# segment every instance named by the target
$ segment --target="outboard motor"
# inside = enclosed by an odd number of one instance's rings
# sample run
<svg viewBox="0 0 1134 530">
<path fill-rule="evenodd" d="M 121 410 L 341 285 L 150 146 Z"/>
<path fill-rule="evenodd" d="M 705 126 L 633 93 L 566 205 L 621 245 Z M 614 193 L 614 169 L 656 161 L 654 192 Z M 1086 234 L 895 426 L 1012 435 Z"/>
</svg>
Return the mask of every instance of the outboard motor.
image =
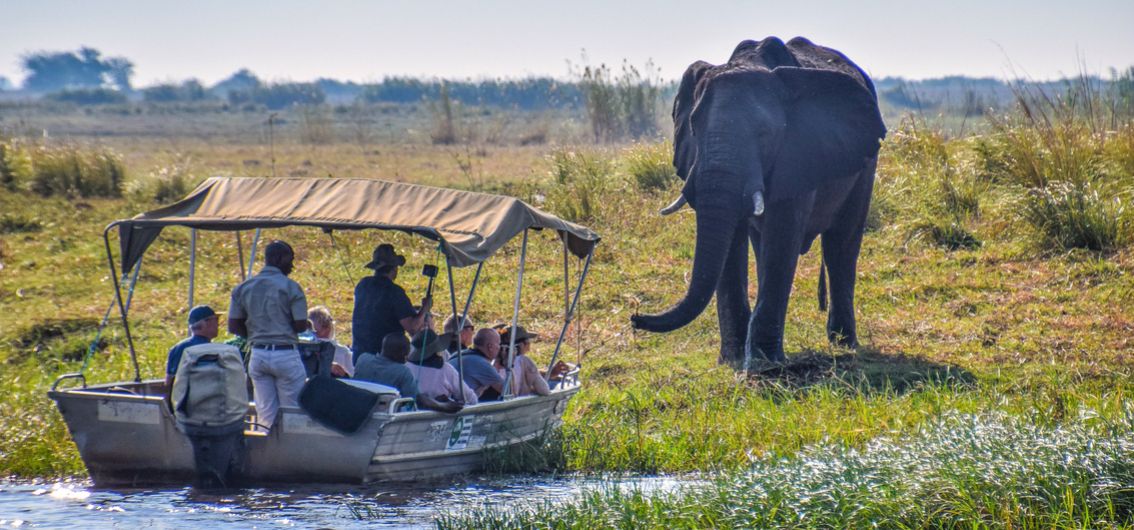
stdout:
<svg viewBox="0 0 1134 530">
<path fill-rule="evenodd" d="M 178 427 L 189 439 L 192 445 L 197 476 L 197 486 L 206 488 L 227 487 L 232 471 L 240 466 L 234 463 L 239 461 L 243 446 L 243 435 L 245 420 L 249 405 L 246 374 L 240 351 L 235 346 L 223 344 L 203 344 L 187 348 L 184 352 L 175 376 L 171 396 Z"/>
</svg>

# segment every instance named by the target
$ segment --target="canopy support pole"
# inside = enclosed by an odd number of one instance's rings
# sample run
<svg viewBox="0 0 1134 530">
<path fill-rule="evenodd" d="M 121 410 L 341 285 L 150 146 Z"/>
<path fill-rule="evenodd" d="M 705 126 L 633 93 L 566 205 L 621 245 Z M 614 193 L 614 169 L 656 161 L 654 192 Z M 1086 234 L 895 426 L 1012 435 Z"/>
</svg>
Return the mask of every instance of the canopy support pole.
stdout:
<svg viewBox="0 0 1134 530">
<path fill-rule="evenodd" d="M 483 267 L 484 262 L 478 263 L 476 272 L 465 303 L 463 311 L 460 315 L 460 322 L 463 329 L 463 324 L 468 315 L 469 309 L 475 293 Z M 461 380 L 464 381 L 463 374 L 463 361 L 460 350 L 457 354 L 458 360 L 458 364 Z M 451 268 L 450 271 L 450 282 L 451 278 Z"/>
<path fill-rule="evenodd" d="M 563 249 L 563 263 L 564 285 L 564 302 L 565 320 L 570 312 L 570 302 L 569 285 L 570 281 L 569 274 L 569 265 L 568 261 L 569 253 L 567 241 L 567 233 L 562 233 Z"/>
<path fill-rule="evenodd" d="M 113 299 L 106 310 L 98 328 L 94 339 L 88 347 L 88 351 L 83 360 L 83 364 L 79 371 L 80 375 L 84 373 L 93 354 L 97 351 L 98 345 L 101 339 L 101 335 L 109 321 L 110 315 L 117 302 Z M 125 307 L 129 311 L 134 291 L 138 278 L 142 264 L 142 260 L 140 257 L 138 262 L 135 266 L 133 271 Z M 120 282 L 125 282 L 128 277 L 124 274 Z"/>
<path fill-rule="evenodd" d="M 547 375 L 550 388 L 554 389 L 558 382 L 549 381 L 552 369 L 555 365 L 557 360 L 568 329 L 571 323 L 571 319 L 577 306 L 581 293 L 582 287 L 585 281 L 589 268 L 593 254 L 593 250 L 588 255 L 582 270 L 580 278 L 575 291 L 574 296 L 569 308 L 562 328 L 556 343 L 555 349 L 547 370 Z"/>
<path fill-rule="evenodd" d="M 257 228 L 250 249 L 248 265 L 246 276 L 251 276 L 253 272 L 257 247 L 259 241 L 261 237 L 262 229 Z"/>
<path fill-rule="evenodd" d="M 118 279 L 112 251 L 109 242 L 109 230 L 115 226 L 113 223 L 104 230 L 104 243 L 106 251 L 115 293 L 115 299 L 120 310 L 121 318 L 123 324 L 126 337 L 135 374 L 134 383 L 141 383 L 140 373 L 135 346 L 133 342 L 128 321 L 128 310 L 126 305 L 123 300 L 120 283 Z"/>
<path fill-rule="evenodd" d="M 197 229 L 191 227 L 190 232 L 190 248 L 188 294 L 188 309 L 190 310 L 194 307 L 195 281 L 196 258 L 197 252 Z"/>
<path fill-rule="evenodd" d="M 449 287 L 452 316 L 457 319 L 457 311 L 455 290 L 452 267 L 448 255 L 446 255 L 446 264 Z M 460 342 L 460 334 L 463 327 L 464 319 L 462 318 L 457 321 L 457 339 L 458 345 L 456 354 L 458 359 L 458 369 L 461 385 L 465 385 L 464 380 L 463 362 L 460 358 L 460 353 L 463 345 Z M 464 394 L 462 386 L 461 390 L 462 402 Z"/>
<path fill-rule="evenodd" d="M 511 331 L 509 334 L 509 343 L 508 356 L 506 364 L 506 377 L 504 391 L 504 398 L 512 397 L 513 366 L 515 356 L 516 328 L 518 321 L 519 309 L 522 289 L 528 239 L 528 229 L 525 229 L 523 235 L 516 290 L 514 300 L 513 315 L 511 323 Z"/>
<path fill-rule="evenodd" d="M 477 263 L 478 264 L 474 279 L 464 306 L 463 312 L 461 314 L 462 322 L 463 324 L 463 319 L 467 318 L 471 303 L 478 285 L 484 262 Z"/>
<path fill-rule="evenodd" d="M 242 246 L 242 235 L 241 231 L 236 231 L 235 234 L 240 274 L 241 278 L 241 282 L 246 281 L 246 276 L 244 262 L 244 256 Z"/>
</svg>

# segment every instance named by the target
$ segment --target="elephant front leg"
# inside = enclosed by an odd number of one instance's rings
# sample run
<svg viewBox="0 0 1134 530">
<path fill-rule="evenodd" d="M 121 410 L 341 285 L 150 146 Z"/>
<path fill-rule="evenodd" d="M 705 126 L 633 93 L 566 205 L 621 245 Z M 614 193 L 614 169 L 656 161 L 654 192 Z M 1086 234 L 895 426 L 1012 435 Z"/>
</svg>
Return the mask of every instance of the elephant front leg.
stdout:
<svg viewBox="0 0 1134 530">
<path fill-rule="evenodd" d="M 727 256 L 716 290 L 718 313 L 721 334 L 720 363 L 739 367 L 743 365 L 747 334 L 751 312 L 747 293 L 748 279 L 748 223 L 740 223 L 731 239 Z"/>
<path fill-rule="evenodd" d="M 784 362 L 783 338 L 786 313 L 803 238 L 803 233 L 813 197 L 776 203 L 768 205 L 761 229 L 760 244 L 757 253 L 757 275 L 758 287 L 757 302 L 750 320 L 745 355 L 750 359 L 764 359 L 776 362 Z"/>
</svg>

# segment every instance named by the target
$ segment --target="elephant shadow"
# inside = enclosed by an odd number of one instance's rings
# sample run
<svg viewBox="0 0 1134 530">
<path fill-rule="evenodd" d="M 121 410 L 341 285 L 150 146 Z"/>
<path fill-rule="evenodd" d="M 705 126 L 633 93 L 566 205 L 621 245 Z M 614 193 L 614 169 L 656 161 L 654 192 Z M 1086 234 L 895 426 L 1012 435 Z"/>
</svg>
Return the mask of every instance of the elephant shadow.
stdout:
<svg viewBox="0 0 1134 530">
<path fill-rule="evenodd" d="M 815 350 L 805 350 L 796 354 L 789 354 L 785 363 L 762 363 L 749 367 L 747 374 L 749 381 L 755 384 L 801 389 L 825 385 L 835 385 L 850 388 L 866 394 L 890 393 L 903 394 L 927 386 L 973 387 L 977 381 L 975 375 L 957 365 L 933 361 L 905 353 L 885 353 L 861 346 L 857 352 L 833 353 Z"/>
</svg>

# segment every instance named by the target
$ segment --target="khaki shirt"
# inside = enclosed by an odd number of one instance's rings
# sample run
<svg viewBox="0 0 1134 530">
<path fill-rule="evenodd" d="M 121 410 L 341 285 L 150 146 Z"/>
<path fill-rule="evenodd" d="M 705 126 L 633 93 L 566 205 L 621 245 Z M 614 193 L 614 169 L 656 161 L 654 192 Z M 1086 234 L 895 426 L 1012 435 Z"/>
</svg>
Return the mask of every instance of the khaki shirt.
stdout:
<svg viewBox="0 0 1134 530">
<path fill-rule="evenodd" d="M 238 285 L 233 291 L 228 315 L 228 319 L 245 319 L 249 337 L 245 338 L 254 345 L 263 344 L 287 345 L 298 343 L 298 337 L 292 326 L 294 321 L 303 321 L 307 319 L 307 305 L 305 296 L 299 284 L 290 279 L 274 266 L 264 266 L 261 272 Z"/>
</svg>

